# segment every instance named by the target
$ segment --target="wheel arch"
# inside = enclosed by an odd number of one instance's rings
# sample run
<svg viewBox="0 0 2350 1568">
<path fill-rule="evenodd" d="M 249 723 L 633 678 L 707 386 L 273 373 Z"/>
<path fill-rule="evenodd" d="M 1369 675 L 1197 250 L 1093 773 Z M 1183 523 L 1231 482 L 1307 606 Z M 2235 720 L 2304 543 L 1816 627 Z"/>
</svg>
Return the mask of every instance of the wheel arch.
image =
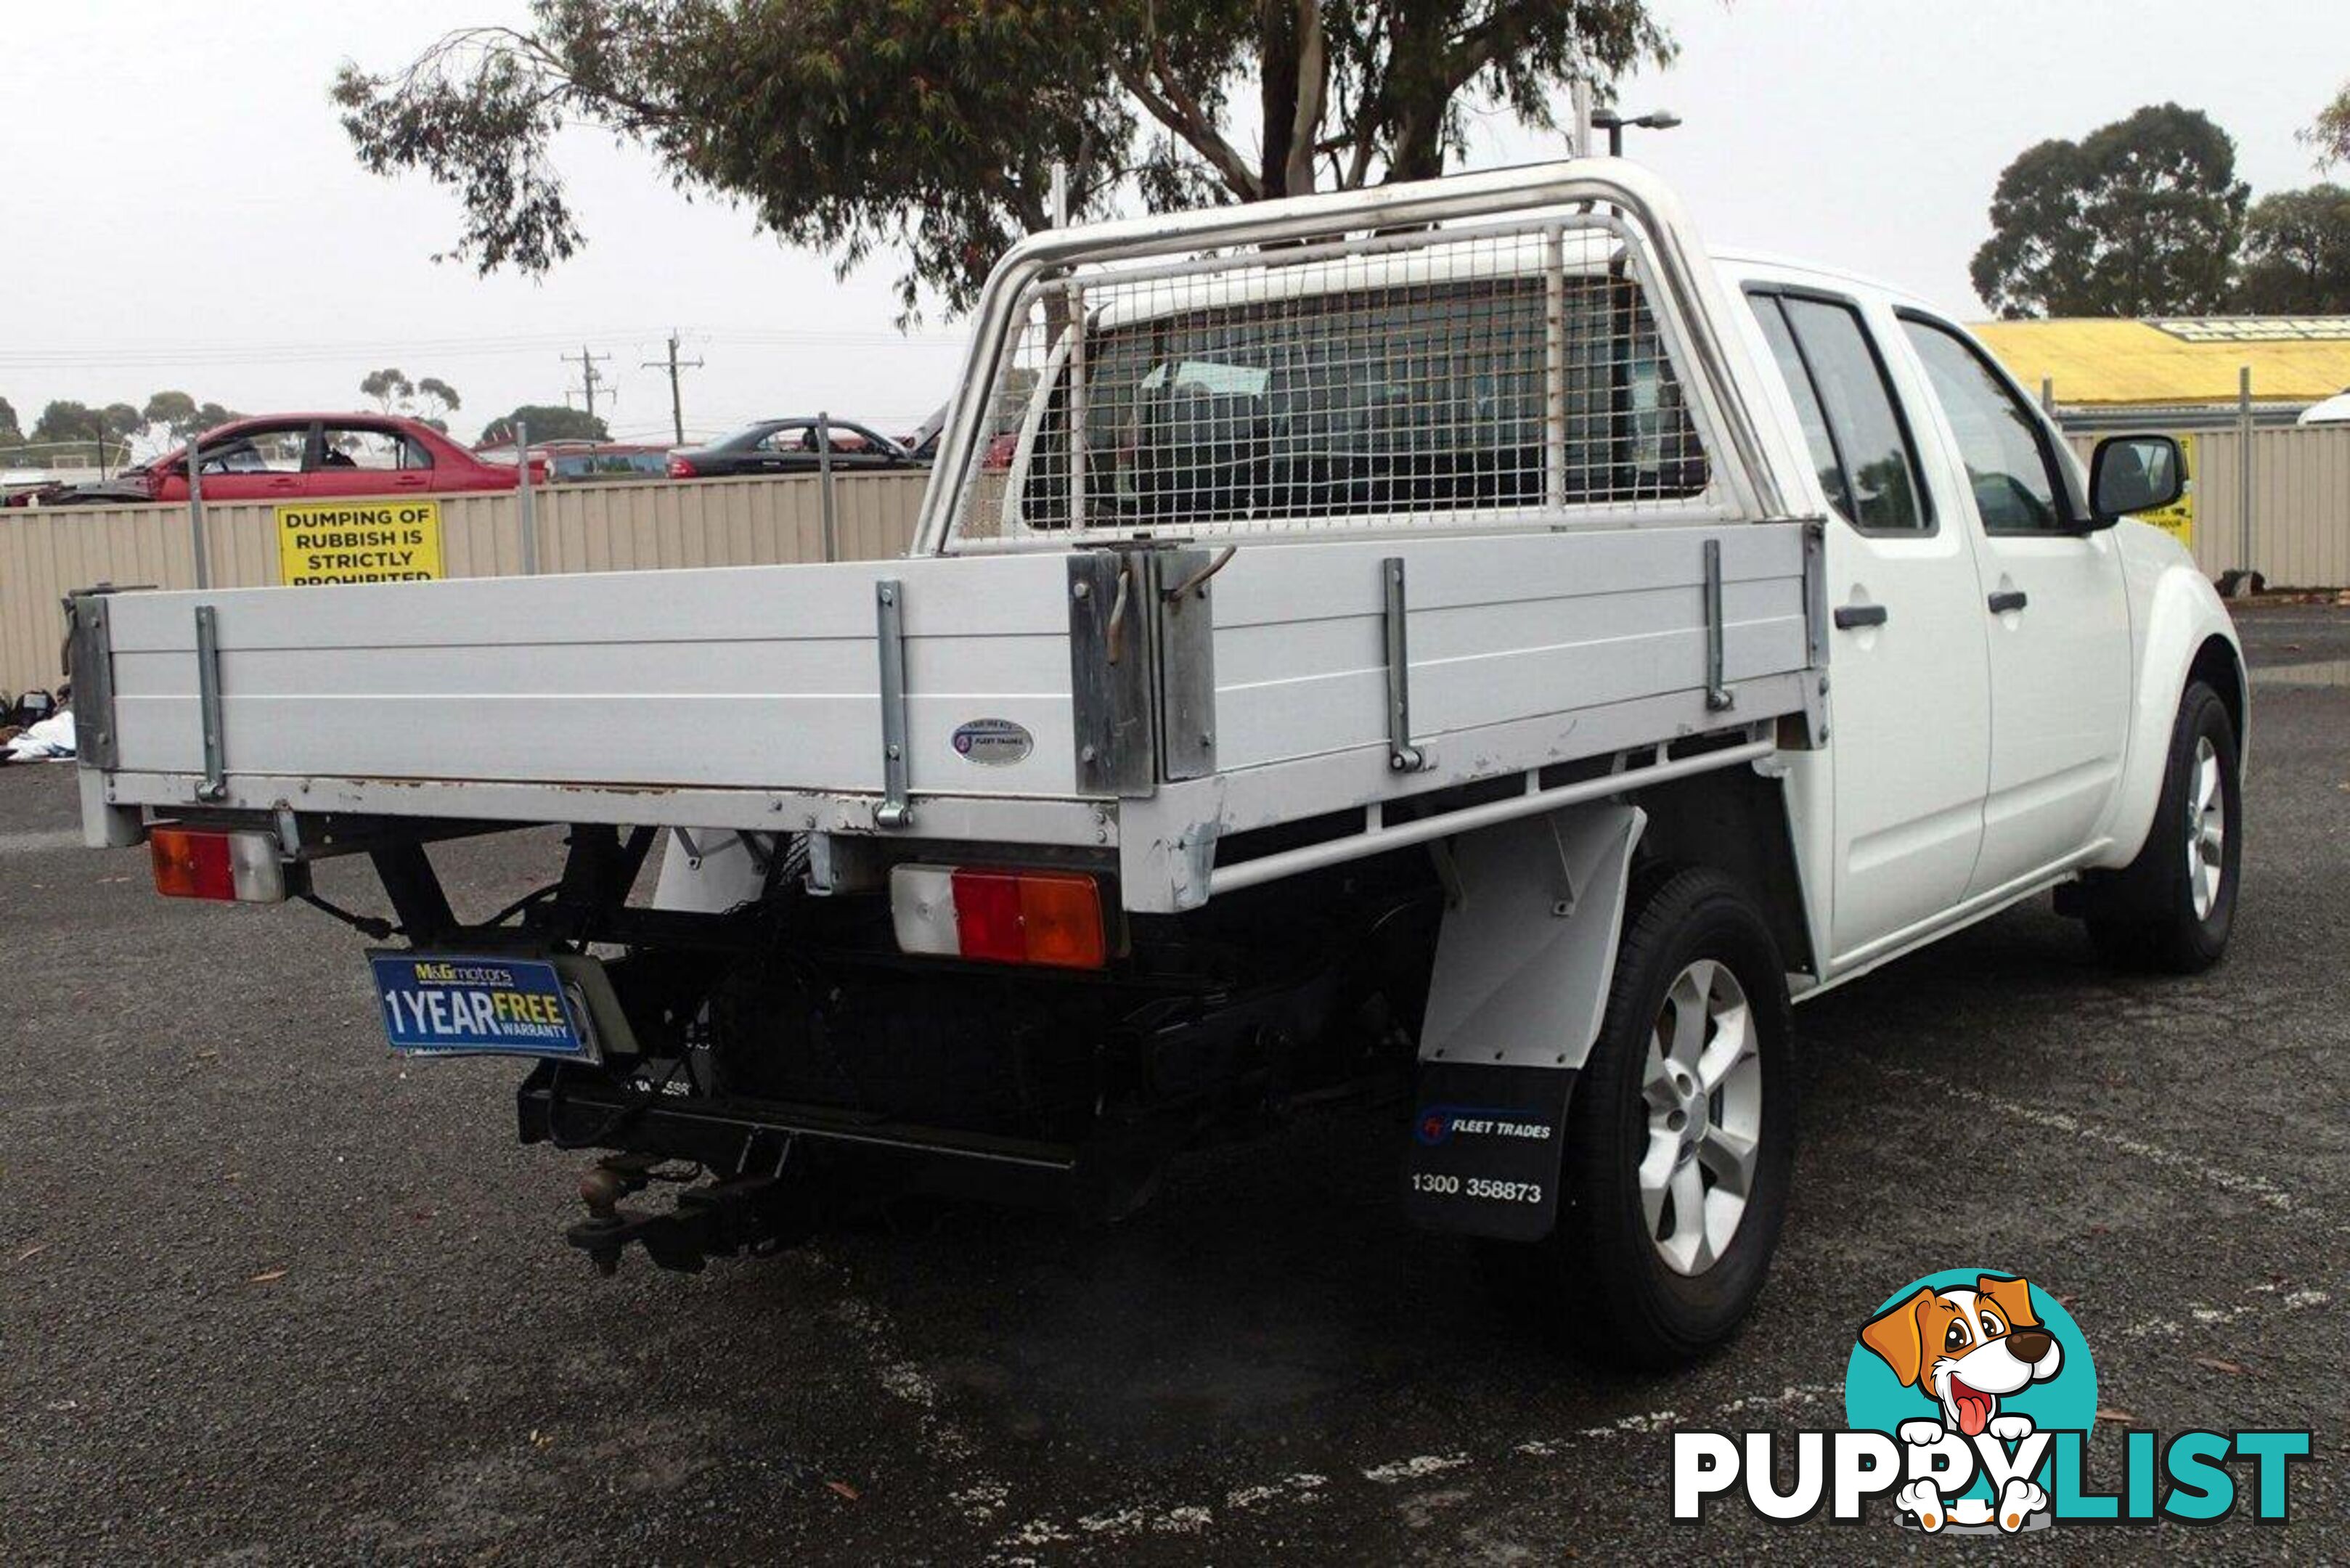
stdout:
<svg viewBox="0 0 2350 1568">
<path fill-rule="evenodd" d="M 1637 800 L 1649 820 L 1640 842 L 1636 877 L 1691 867 L 1715 867 L 1731 877 L 1747 892 L 1770 929 L 1786 971 L 1817 976 L 1819 971 L 1808 891 L 1804 883 L 1783 779 L 1742 767 L 1698 774 L 1641 792 Z"/>
<path fill-rule="evenodd" d="M 2248 686 L 2244 666 L 2238 649 L 2228 639 L 2215 634 L 2205 638 L 2191 661 L 2185 685 L 2199 680 L 2214 688 L 2227 710 L 2237 741 L 2240 763 L 2247 747 L 2249 718 Z"/>
<path fill-rule="evenodd" d="M 2137 639 L 2137 667 L 2130 723 L 2120 772 L 2106 826 L 2106 848 L 2092 864 L 2104 869 L 2126 867 L 2135 859 L 2151 827 L 2164 780 L 2170 741 L 2182 697 L 2189 684 L 2200 679 L 2212 686 L 2228 710 L 2237 736 L 2240 763 L 2249 742 L 2250 687 L 2239 639 L 2225 607 L 2210 582 L 2184 560 L 2166 563 L 2142 578 L 2133 570 L 2134 620 L 2144 629 Z"/>
</svg>

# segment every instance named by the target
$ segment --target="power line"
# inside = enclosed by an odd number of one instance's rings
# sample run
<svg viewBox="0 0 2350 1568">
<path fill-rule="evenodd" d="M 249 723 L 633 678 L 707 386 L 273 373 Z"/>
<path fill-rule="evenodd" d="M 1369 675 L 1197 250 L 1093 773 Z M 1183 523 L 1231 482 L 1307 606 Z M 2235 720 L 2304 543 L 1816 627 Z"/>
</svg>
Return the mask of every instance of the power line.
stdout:
<svg viewBox="0 0 2350 1568">
<path fill-rule="evenodd" d="M 577 341 L 570 332 L 454 338 L 405 338 L 340 342 L 258 343 L 248 340 L 215 343 L 188 340 L 97 347 L 13 347 L 0 349 L 0 365 L 73 363 L 260 362 L 347 359 L 379 355 L 430 358 L 459 354 L 507 354 Z"/>
<path fill-rule="evenodd" d="M 665 361 L 659 360 L 643 362 L 639 368 L 659 369 L 665 367 L 672 395 L 672 421 L 675 439 L 681 446 L 685 440 L 681 386 L 681 369 L 703 368 L 703 361 L 698 358 L 689 361 L 680 361 L 679 355 L 680 341 L 678 333 L 672 328 L 667 338 L 667 353 Z"/>
<path fill-rule="evenodd" d="M 505 337 L 286 344 L 162 342 L 151 346 L 62 347 L 15 347 L 0 349 L 0 369 L 157 368 L 337 362 L 368 358 L 475 359 L 512 357 L 577 340 L 567 333 Z M 965 351 L 968 339 L 907 336 L 892 332 L 722 328 L 693 333 L 702 342 L 761 347 L 850 348 Z M 661 332 L 607 334 L 629 344 L 662 342 Z"/>
</svg>

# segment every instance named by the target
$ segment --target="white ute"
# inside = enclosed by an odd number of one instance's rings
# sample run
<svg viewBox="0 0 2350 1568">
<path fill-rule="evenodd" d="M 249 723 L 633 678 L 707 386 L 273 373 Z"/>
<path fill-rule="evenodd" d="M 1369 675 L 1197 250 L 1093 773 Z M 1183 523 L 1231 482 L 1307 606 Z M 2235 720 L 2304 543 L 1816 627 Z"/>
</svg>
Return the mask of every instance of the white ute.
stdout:
<svg viewBox="0 0 2350 1568">
<path fill-rule="evenodd" d="M 602 1151 L 569 1239 L 608 1271 L 631 1242 L 671 1267 L 802 1238 L 863 1205 L 919 1190 L 1125 1213 L 1178 1151 L 1347 1097 L 1406 1106 L 1399 1189 L 1411 1219 L 1533 1251 L 1544 1304 L 1597 1353 L 1658 1366 L 1726 1338 L 1760 1290 L 1786 1204 L 1794 1121 L 1789 1005 L 2049 888 L 2115 961 L 2191 971 L 2221 956 L 2236 900 L 2247 681 L 2229 616 L 2180 547 L 2126 516 L 2175 500 L 2187 476 L 2165 437 L 2108 441 L 2085 474 L 2022 391 L 1961 328 L 1924 305 L 1837 273 L 1704 253 L 1669 191 L 1632 164 L 1585 161 L 1057 232 L 1016 245 L 989 283 L 912 553 L 905 560 L 340 587 L 80 595 L 69 606 L 89 841 L 151 844 L 163 891 L 260 901 L 307 896 L 317 859 L 370 856 L 398 923 L 321 906 L 393 945 L 369 955 L 396 1050 L 536 1057 L 518 1092 L 523 1137 Z M 540 824 L 569 828 L 560 876 L 498 916 L 452 911 L 429 857 L 434 841 Z M 666 1210 L 624 1205 L 655 1166 L 684 1159 L 711 1174 Z M 992 432 L 1010 431 L 1010 472 L 982 464 Z M 658 888 L 630 898 L 656 846 Z"/>
</svg>

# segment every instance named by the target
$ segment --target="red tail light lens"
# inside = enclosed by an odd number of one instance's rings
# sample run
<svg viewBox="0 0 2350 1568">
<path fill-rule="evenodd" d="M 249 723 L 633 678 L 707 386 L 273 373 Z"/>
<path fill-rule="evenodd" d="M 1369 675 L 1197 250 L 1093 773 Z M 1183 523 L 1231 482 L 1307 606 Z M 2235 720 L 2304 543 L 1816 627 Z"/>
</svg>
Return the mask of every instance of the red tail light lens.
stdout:
<svg viewBox="0 0 2350 1568">
<path fill-rule="evenodd" d="M 151 850 L 156 890 L 162 896 L 229 901 L 235 898 L 234 876 L 227 835 L 159 828 L 151 835 Z"/>
<path fill-rule="evenodd" d="M 908 865 L 894 868 L 891 878 L 893 919 L 901 950 L 997 962 L 1076 969 L 1098 969 L 1106 966 L 1107 949 L 1099 884 L 1092 876 L 1076 872 L 995 869 Z"/>
<path fill-rule="evenodd" d="M 962 868 L 953 872 L 952 888 L 962 956 L 1000 961 L 1068 968 L 1101 968 L 1107 960 L 1098 886 L 1092 877 L 1079 873 L 991 871 Z"/>
<path fill-rule="evenodd" d="M 155 888 L 162 896 L 222 901 L 283 902 L 287 897 L 287 876 L 276 837 L 267 832 L 224 832 L 158 826 L 149 836 Z"/>
<path fill-rule="evenodd" d="M 677 456 L 671 456 L 667 461 L 667 474 L 672 478 L 690 478 L 698 476 L 698 472 L 691 460 Z"/>
<path fill-rule="evenodd" d="M 1019 877 L 1011 873 L 957 869 L 951 876 L 951 891 L 961 957 L 1014 963 L 1026 962 L 1027 950 L 1022 918 L 1022 897 Z"/>
</svg>

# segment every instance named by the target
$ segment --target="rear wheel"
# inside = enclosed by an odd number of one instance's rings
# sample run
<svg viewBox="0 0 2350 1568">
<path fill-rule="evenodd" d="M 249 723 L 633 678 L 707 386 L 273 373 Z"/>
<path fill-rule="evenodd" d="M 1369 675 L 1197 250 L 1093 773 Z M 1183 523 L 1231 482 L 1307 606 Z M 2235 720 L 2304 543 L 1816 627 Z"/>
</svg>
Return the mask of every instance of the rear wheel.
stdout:
<svg viewBox="0 0 2350 1568">
<path fill-rule="evenodd" d="M 1538 1271 L 1564 1308 L 1579 1349 L 1596 1358 L 1656 1369 L 1683 1364 L 1717 1347 L 1731 1335 L 1762 1289 L 1786 1205 L 1794 1139 L 1794 1088 L 1788 1061 L 1789 1020 L 1783 972 L 1770 930 L 1737 883 L 1716 871 L 1690 868 L 1648 882 L 1628 912 L 1604 1025 L 1575 1092 L 1565 1149 L 1560 1220 Z"/>
<path fill-rule="evenodd" d="M 2189 974 L 2209 968 L 2223 955 L 2231 931 L 2241 854 L 2241 777 L 2235 728 L 2224 702 L 2210 687 L 2199 681 L 2188 686 L 2174 727 L 2162 792 L 2145 845 L 2129 868 L 2085 888 L 2085 920 L 2092 941 L 2105 959 L 2124 967 Z"/>
</svg>

